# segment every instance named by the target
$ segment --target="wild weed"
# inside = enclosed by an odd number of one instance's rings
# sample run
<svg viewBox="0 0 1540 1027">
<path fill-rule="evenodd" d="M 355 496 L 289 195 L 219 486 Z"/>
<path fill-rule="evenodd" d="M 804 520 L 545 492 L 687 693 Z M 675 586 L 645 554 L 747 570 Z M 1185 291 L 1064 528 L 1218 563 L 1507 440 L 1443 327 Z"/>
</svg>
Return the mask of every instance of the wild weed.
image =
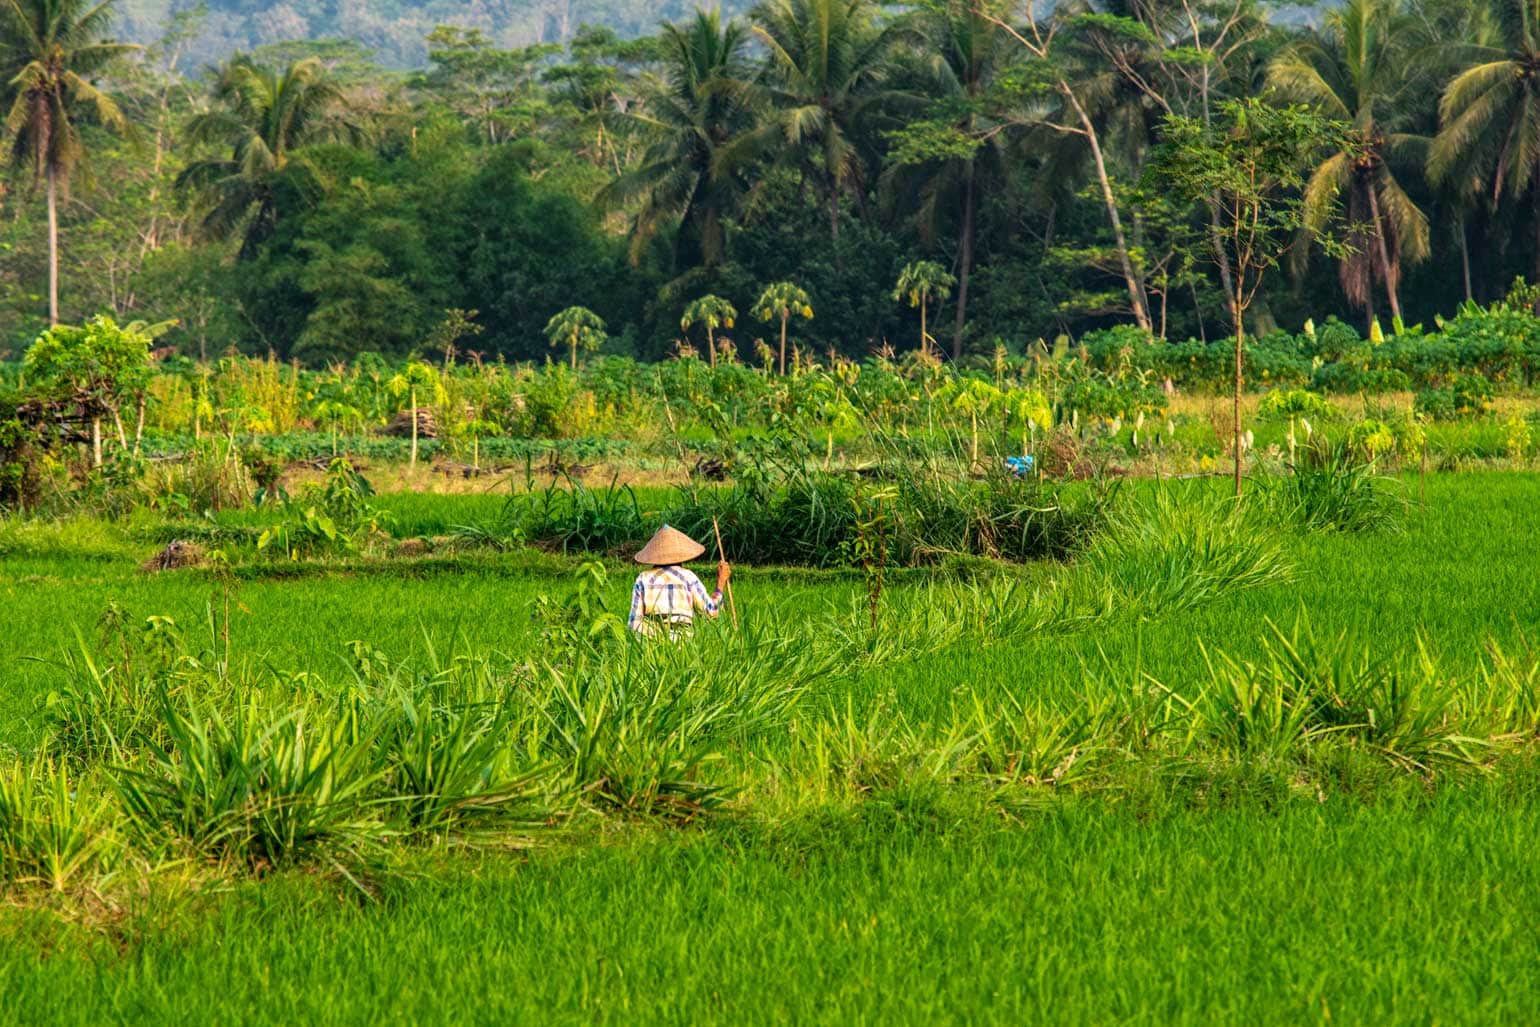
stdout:
<svg viewBox="0 0 1540 1027">
<path fill-rule="evenodd" d="M 1076 566 L 1080 587 L 1091 591 L 1106 590 L 1111 604 L 1149 617 L 1202 604 L 1228 593 L 1288 581 L 1293 570 L 1275 536 L 1229 499 L 1211 493 L 1161 488 L 1150 498 L 1114 513 L 1106 530 L 1094 537 L 1085 547 Z"/>
<path fill-rule="evenodd" d="M 38 884 L 58 892 L 87 873 L 109 869 L 116 854 L 116 840 L 109 825 L 108 804 L 60 764 L 38 756 L 29 762 L 15 762 L 0 767 L 0 880 L 26 884 Z"/>
</svg>

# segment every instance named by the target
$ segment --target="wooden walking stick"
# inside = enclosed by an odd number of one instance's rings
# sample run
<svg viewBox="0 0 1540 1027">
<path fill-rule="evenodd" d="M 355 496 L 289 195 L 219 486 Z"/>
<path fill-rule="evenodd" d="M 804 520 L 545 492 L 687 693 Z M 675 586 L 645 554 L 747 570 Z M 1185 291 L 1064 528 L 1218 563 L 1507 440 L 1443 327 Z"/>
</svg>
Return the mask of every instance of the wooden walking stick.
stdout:
<svg viewBox="0 0 1540 1027">
<path fill-rule="evenodd" d="M 730 578 L 726 585 L 726 593 L 734 628 L 738 629 L 738 618 Z M 725 563 L 725 556 L 717 517 L 713 515 L 713 524 L 719 555 L 719 561 Z"/>
</svg>

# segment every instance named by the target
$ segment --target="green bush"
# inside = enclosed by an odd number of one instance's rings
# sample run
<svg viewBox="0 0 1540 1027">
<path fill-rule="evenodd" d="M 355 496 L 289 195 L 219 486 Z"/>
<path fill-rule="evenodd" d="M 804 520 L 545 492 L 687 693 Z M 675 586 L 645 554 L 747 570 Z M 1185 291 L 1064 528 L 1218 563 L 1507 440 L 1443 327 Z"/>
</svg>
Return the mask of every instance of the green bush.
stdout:
<svg viewBox="0 0 1540 1027">
<path fill-rule="evenodd" d="M 1414 407 L 1418 413 L 1435 420 L 1455 420 L 1483 415 L 1490 411 L 1494 392 L 1493 384 L 1479 373 L 1456 374 L 1444 387 L 1424 390 L 1417 394 Z"/>
</svg>

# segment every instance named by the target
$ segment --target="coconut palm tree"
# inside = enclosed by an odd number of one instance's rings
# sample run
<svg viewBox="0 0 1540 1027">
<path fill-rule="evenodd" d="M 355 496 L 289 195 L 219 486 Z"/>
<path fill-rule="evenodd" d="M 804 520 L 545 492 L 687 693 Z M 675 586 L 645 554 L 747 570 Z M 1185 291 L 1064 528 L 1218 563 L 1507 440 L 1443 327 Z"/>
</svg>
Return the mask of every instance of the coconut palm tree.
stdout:
<svg viewBox="0 0 1540 1027">
<path fill-rule="evenodd" d="M 343 91 L 317 58 L 301 60 L 280 71 L 260 65 L 247 56 L 236 56 L 221 71 L 213 93 L 217 107 L 194 118 L 187 131 L 191 142 L 229 147 L 230 157 L 192 162 L 179 177 L 178 185 L 200 194 L 209 202 L 202 226 L 210 237 L 242 236 L 241 258 L 253 257 L 259 245 L 272 235 L 280 216 L 280 185 L 287 180 L 302 185 L 314 184 L 314 176 L 299 150 L 312 143 L 355 139 L 362 133 L 350 117 L 350 106 Z"/>
<path fill-rule="evenodd" d="M 1339 260 L 1339 278 L 1349 302 L 1373 315 L 1373 285 L 1376 280 L 1384 285 L 1393 317 L 1401 319 L 1398 288 L 1403 260 L 1414 263 L 1427 259 L 1430 250 L 1428 219 L 1409 195 L 1398 175 L 1423 166 L 1430 139 L 1401 130 L 1412 112 L 1403 100 L 1410 82 L 1410 54 L 1399 41 L 1409 36 L 1399 0 L 1351 0 L 1342 8 L 1328 14 L 1325 25 L 1277 57 L 1268 68 L 1268 84 L 1284 98 L 1316 108 L 1322 114 L 1351 125 L 1346 146 L 1326 156 L 1307 183 L 1306 231 L 1317 236 L 1326 230 L 1333 211 L 1340 210 L 1347 224 L 1347 252 Z"/>
<path fill-rule="evenodd" d="M 1430 149 L 1428 171 L 1436 183 L 1453 185 L 1462 192 L 1483 194 L 1495 209 L 1506 195 L 1516 199 L 1527 195 L 1536 208 L 1535 227 L 1540 234 L 1540 93 L 1540 0 L 1495 0 L 1495 18 L 1490 41 L 1469 48 L 1469 65 L 1446 86 L 1440 101 L 1440 129 Z M 1534 246 L 1536 276 L 1540 279 L 1540 241 Z"/>
<path fill-rule="evenodd" d="M 718 11 L 699 11 L 687 25 L 665 24 L 661 36 L 665 67 L 636 119 L 650 142 L 638 166 L 612 182 L 599 197 L 612 207 L 638 203 L 632 237 L 633 261 L 662 227 L 678 217 L 681 225 L 675 253 L 676 264 L 712 266 L 722 261 L 725 250 L 725 225 L 743 194 L 743 182 L 725 151 L 730 141 L 753 124 L 747 84 L 753 73 L 745 54 L 749 34 L 738 21 L 723 21 Z"/>
<path fill-rule="evenodd" d="M 1001 27 L 965 0 L 952 0 L 916 20 L 913 39 L 923 59 L 919 70 L 925 94 L 933 98 L 937 110 L 956 110 L 957 115 L 938 136 L 939 152 L 917 161 L 899 161 L 885 177 L 885 192 L 894 201 L 912 205 L 918 230 L 928 244 L 941 232 L 944 223 L 953 222 L 956 233 L 958 290 L 953 345 L 953 359 L 961 357 L 976 243 L 980 191 L 1004 174 L 1011 132 L 989 109 L 985 97 L 1014 54 Z M 961 139 L 972 145 L 964 152 L 947 141 Z"/>
<path fill-rule="evenodd" d="M 768 70 L 761 96 L 774 113 L 761 128 L 746 136 L 733 153 L 776 156 L 791 164 L 822 193 L 827 208 L 832 239 L 839 239 L 841 196 L 851 192 L 864 200 L 880 115 L 900 97 L 890 86 L 893 66 L 888 56 L 899 35 L 893 25 L 884 28 L 877 23 L 877 5 L 870 0 L 767 0 L 752 11 L 755 35 L 768 51 Z"/>
<path fill-rule="evenodd" d="M 43 185 L 46 191 L 49 262 L 49 324 L 59 324 L 58 200 L 67 195 L 71 181 L 87 155 L 76 122 L 77 116 L 88 111 L 105 127 L 126 132 L 128 124 L 117 103 L 90 80 L 112 60 L 136 48 L 104 39 L 112 18 L 112 0 L 0 0 L 0 83 L 8 87 L 4 132 L 14 166 L 31 168 L 35 184 Z"/>
</svg>

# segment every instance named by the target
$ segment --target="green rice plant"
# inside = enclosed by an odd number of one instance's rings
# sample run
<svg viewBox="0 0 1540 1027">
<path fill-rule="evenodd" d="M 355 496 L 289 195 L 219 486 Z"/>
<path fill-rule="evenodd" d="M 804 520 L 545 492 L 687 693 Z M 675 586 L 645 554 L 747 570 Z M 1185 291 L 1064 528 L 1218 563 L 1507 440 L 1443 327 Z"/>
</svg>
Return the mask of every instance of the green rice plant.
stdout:
<svg viewBox="0 0 1540 1027">
<path fill-rule="evenodd" d="M 0 880 L 22 884 L 35 884 L 60 892 L 85 875 L 110 869 L 117 854 L 117 842 L 108 820 L 109 804 L 96 792 L 71 775 L 67 767 L 41 756 L 28 762 L 12 761 L 0 767 Z"/>
<path fill-rule="evenodd" d="M 168 841 L 183 842 L 194 854 L 234 862 L 255 871 L 309 864 L 328 866 L 343 872 L 386 838 L 387 832 L 379 816 L 378 801 L 371 798 L 385 774 L 371 738 L 361 737 L 346 716 L 327 721 L 304 709 L 268 709 L 246 700 L 227 712 L 203 703 L 178 704 L 162 692 L 158 709 L 168 743 L 152 748 L 147 766 L 118 770 L 117 784 L 129 825 L 143 844 L 152 849 Z"/>
</svg>

